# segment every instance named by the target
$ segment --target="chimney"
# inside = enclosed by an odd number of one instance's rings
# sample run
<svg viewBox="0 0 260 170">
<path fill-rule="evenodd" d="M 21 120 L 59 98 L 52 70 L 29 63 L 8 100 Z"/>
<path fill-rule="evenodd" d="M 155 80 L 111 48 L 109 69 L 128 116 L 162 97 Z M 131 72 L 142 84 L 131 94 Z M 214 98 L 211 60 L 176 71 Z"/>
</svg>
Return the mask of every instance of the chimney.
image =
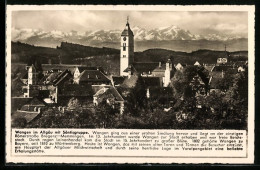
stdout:
<svg viewBox="0 0 260 170">
<path fill-rule="evenodd" d="M 159 68 L 161 68 L 161 62 L 159 62 Z"/>
</svg>

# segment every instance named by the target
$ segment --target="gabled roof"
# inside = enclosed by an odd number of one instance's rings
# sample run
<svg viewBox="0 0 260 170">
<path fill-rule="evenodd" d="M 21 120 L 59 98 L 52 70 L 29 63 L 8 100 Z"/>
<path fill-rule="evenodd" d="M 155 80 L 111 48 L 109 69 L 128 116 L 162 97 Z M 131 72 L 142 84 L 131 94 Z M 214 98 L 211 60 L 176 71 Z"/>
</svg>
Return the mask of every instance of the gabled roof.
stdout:
<svg viewBox="0 0 260 170">
<path fill-rule="evenodd" d="M 17 111 L 13 113 L 11 117 L 12 117 L 12 120 L 19 118 L 24 118 L 27 122 L 28 123 L 35 119 L 40 113 L 38 112 L 25 112 Z"/>
<path fill-rule="evenodd" d="M 124 100 L 117 90 L 112 86 L 103 86 L 99 91 L 98 90 L 94 96 L 100 98 L 98 99 L 102 99 L 112 97 L 116 100 L 114 101 L 124 101 Z"/>
<path fill-rule="evenodd" d="M 128 66 L 123 72 L 127 72 L 131 71 L 132 73 L 137 72 L 133 65 L 132 64 Z"/>
<path fill-rule="evenodd" d="M 97 70 L 84 70 L 81 74 L 79 78 L 80 83 L 81 82 L 83 81 L 92 82 L 110 82 L 110 81 L 101 71 Z"/>
<path fill-rule="evenodd" d="M 194 66 L 200 66 L 200 64 L 197 60 L 194 64 Z"/>
<path fill-rule="evenodd" d="M 57 78 L 58 79 L 56 79 L 53 81 L 54 85 L 58 85 L 64 80 L 66 79 L 64 78 L 71 77 L 72 77 L 72 75 L 70 71 L 69 70 L 65 70 L 59 74 Z"/>
<path fill-rule="evenodd" d="M 149 71 L 151 72 L 155 69 L 157 68 L 158 64 L 158 62 L 151 62 L 147 63 L 137 62 L 132 64 L 134 65 L 133 66 L 138 73 L 145 73 L 143 72 L 148 73 Z"/>
<path fill-rule="evenodd" d="M 67 77 L 71 76 L 72 78 L 72 76 L 69 70 L 64 70 L 61 72 L 59 71 L 46 73 L 46 75 L 40 80 L 40 84 L 44 84 L 57 85 L 63 80 Z"/>
<path fill-rule="evenodd" d="M 31 100 L 33 99 L 31 98 L 17 97 L 12 97 L 11 104 L 12 109 L 11 107 L 12 111 L 12 112 L 18 109 L 20 109 L 20 108 Z"/>
<path fill-rule="evenodd" d="M 183 68 L 182 64 L 178 63 L 175 67 L 176 69 Z"/>
<path fill-rule="evenodd" d="M 27 112 L 26 111 L 30 112 L 35 111 L 34 108 L 37 107 L 35 108 L 41 107 L 45 107 L 47 105 L 44 101 L 40 99 L 35 97 L 35 98 L 32 99 L 24 105 L 22 106 L 20 110 L 23 111 Z"/>
<path fill-rule="evenodd" d="M 46 103 L 42 100 L 36 97 L 33 98 L 24 105 L 35 106 L 46 106 Z"/>
<path fill-rule="evenodd" d="M 41 83 L 46 82 L 46 84 L 53 84 L 53 80 L 54 82 L 55 78 L 56 80 L 59 74 L 59 72 L 52 72 L 47 74 L 41 79 L 40 83 L 41 81 Z"/>
</svg>

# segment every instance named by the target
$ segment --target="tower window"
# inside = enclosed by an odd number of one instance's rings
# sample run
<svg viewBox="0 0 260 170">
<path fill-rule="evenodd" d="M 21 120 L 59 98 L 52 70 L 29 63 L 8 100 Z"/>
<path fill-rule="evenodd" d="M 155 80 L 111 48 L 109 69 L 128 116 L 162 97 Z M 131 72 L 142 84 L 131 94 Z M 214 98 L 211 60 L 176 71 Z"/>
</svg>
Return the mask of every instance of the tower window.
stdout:
<svg viewBox="0 0 260 170">
<path fill-rule="evenodd" d="M 123 55 L 124 59 L 126 56 L 127 55 Z"/>
<path fill-rule="evenodd" d="M 123 43 L 123 51 L 126 51 L 126 43 Z"/>
</svg>

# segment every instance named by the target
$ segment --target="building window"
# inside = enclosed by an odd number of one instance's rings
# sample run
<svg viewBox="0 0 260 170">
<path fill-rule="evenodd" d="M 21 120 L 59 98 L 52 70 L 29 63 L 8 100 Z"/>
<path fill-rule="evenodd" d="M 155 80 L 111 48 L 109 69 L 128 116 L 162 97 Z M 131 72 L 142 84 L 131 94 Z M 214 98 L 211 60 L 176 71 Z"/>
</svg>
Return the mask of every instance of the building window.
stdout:
<svg viewBox="0 0 260 170">
<path fill-rule="evenodd" d="M 123 51 L 126 51 L 126 43 L 123 43 Z"/>
<path fill-rule="evenodd" d="M 127 57 L 125 56 L 127 55 L 123 55 L 123 58 Z"/>
</svg>

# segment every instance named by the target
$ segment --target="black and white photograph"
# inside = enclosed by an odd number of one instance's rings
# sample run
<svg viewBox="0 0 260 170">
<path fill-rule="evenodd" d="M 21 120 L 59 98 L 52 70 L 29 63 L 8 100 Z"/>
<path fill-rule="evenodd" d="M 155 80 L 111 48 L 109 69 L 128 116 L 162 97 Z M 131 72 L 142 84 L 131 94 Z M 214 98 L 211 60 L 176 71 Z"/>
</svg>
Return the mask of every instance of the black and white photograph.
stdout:
<svg viewBox="0 0 260 170">
<path fill-rule="evenodd" d="M 108 6 L 58 6 L 10 6 L 7 15 L 7 92 L 6 126 L 9 130 L 7 137 L 7 150 L 19 161 L 19 155 L 27 163 L 26 156 L 45 156 L 44 161 L 53 162 L 52 156 L 62 157 L 63 162 L 71 162 L 70 156 L 80 156 L 79 162 L 125 162 L 129 161 L 133 163 L 142 162 L 181 162 L 228 163 L 233 162 L 252 163 L 253 157 L 254 124 L 254 6 L 248 6 Z M 113 157 L 130 157 L 127 161 Z M 86 161 L 84 156 L 94 158 Z M 188 160 L 193 157 L 198 159 Z"/>
<path fill-rule="evenodd" d="M 12 113 L 12 127 L 29 128 L 92 128 L 169 129 L 247 129 L 248 107 L 248 12 L 192 12 L 182 11 L 176 12 L 124 11 L 35 11 L 13 11 L 12 16 L 11 45 L 12 79 Z"/>
</svg>

